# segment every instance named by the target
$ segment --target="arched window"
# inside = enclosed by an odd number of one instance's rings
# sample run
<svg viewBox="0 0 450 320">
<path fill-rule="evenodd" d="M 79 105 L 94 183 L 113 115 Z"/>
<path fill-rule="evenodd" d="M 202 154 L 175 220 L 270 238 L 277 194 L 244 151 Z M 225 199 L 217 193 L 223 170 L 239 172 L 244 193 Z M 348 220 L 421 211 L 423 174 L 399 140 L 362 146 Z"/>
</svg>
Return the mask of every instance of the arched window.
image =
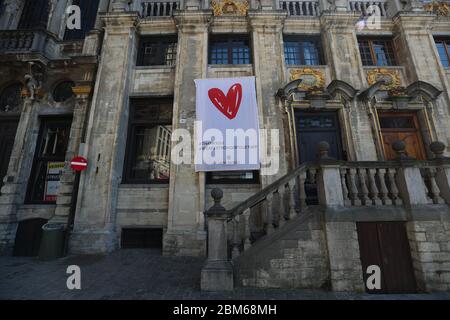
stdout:
<svg viewBox="0 0 450 320">
<path fill-rule="evenodd" d="M 72 81 L 66 81 L 59 83 L 55 88 L 53 92 L 53 100 L 56 102 L 63 102 L 70 98 L 74 96 L 72 89 L 75 85 Z"/>
<path fill-rule="evenodd" d="M 15 83 L 8 86 L 1 91 L 0 96 L 0 112 L 17 112 L 21 103 L 22 99 L 21 98 L 21 94 L 22 84 L 18 83 Z"/>
</svg>

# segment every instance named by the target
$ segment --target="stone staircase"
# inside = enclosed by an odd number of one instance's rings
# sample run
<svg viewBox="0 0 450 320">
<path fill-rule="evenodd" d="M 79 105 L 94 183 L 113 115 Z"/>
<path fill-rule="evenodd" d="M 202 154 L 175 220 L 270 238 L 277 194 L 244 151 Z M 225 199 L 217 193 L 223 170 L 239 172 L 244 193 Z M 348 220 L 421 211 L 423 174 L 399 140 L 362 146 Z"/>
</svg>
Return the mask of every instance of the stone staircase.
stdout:
<svg viewBox="0 0 450 320">
<path fill-rule="evenodd" d="M 230 210 L 226 210 L 220 203 L 223 193 L 220 189 L 214 189 L 211 194 L 215 203 L 206 213 L 208 228 L 208 259 L 202 271 L 201 280 L 201 290 L 214 291 L 231 290 L 236 286 L 275 288 L 330 289 L 336 291 L 364 291 L 364 284 L 356 225 L 357 221 L 390 221 L 395 220 L 408 221 L 408 225 L 423 224 L 413 220 L 446 219 L 450 216 L 450 160 L 442 157 L 443 150 L 442 145 L 434 151 L 435 159 L 428 161 L 418 161 L 404 156 L 404 146 L 398 146 L 398 159 L 394 161 L 360 162 L 337 161 L 328 157 L 328 143 L 319 144 L 320 160 L 313 163 L 305 163 Z M 264 235 L 256 239 L 251 234 L 251 216 L 257 212 L 256 208 L 260 209 L 264 223 Z M 310 205 L 305 190 L 305 182 L 317 184 L 318 205 Z M 417 273 L 423 272 L 424 264 L 429 263 L 429 255 L 418 253 L 413 258 Z M 411 235 L 410 245 L 413 249 L 420 240 Z M 450 257 L 450 248 L 435 259 Z M 433 212 L 440 212 L 441 217 L 435 218 Z"/>
</svg>

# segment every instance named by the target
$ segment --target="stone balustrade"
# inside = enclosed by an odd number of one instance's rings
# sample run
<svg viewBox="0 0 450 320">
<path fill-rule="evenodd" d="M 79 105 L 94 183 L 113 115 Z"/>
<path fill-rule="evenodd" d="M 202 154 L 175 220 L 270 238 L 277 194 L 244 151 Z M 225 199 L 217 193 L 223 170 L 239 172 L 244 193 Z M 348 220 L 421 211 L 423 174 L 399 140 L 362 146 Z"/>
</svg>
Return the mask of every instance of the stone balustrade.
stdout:
<svg viewBox="0 0 450 320">
<path fill-rule="evenodd" d="M 396 142 L 393 146 L 398 158 L 392 161 L 354 162 L 338 161 L 328 156 L 329 144 L 323 141 L 318 145 L 319 161 L 312 163 L 305 163 L 230 210 L 226 210 L 220 203 L 223 193 L 219 188 L 211 191 L 216 205 L 206 212 L 208 227 L 208 261 L 202 271 L 202 290 L 233 290 L 233 277 L 231 259 L 235 259 L 254 244 L 251 229 L 251 216 L 254 208 L 259 205 L 265 225 L 264 234 L 270 235 L 300 214 L 308 209 L 308 199 L 305 184 L 316 185 L 320 207 L 328 208 L 362 207 L 366 206 L 381 207 L 385 206 L 400 207 L 404 210 L 416 206 L 439 205 L 450 204 L 450 159 L 443 157 L 445 145 L 439 142 L 434 142 L 429 146 L 435 158 L 427 161 L 419 161 L 406 156 L 404 142 Z"/>
<path fill-rule="evenodd" d="M 319 1 L 314 1 L 296 0 L 294 1 L 290 0 L 286 1 L 282 0 L 278 2 L 278 9 L 286 10 L 289 16 L 319 16 L 320 14 Z"/>
<path fill-rule="evenodd" d="M 60 58 L 61 56 L 60 44 L 63 43 L 51 34 L 43 30 L 2 30 L 0 33 L 0 53 L 39 53 L 49 58 Z"/>
<path fill-rule="evenodd" d="M 174 10 L 178 10 L 182 8 L 182 1 L 171 1 L 149 0 L 144 0 L 140 2 L 141 8 L 139 8 L 142 17 L 157 17 L 172 16 Z"/>
<path fill-rule="evenodd" d="M 348 10 L 354 12 L 360 12 L 365 16 L 367 16 L 371 14 L 377 14 L 378 9 L 379 11 L 380 16 L 384 17 L 388 16 L 387 12 L 387 8 L 388 4 L 386 0 L 377 1 L 363 0 L 357 0 L 355 1 L 348 1 Z"/>
</svg>

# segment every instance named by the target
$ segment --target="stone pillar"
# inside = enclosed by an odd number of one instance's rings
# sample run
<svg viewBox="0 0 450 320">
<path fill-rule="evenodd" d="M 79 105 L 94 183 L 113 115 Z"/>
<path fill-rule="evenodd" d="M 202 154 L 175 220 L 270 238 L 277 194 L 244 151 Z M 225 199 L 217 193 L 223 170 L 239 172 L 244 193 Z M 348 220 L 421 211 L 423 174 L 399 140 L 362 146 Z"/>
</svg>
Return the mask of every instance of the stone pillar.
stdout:
<svg viewBox="0 0 450 320">
<path fill-rule="evenodd" d="M 111 251 L 117 247 L 117 240 L 115 227 L 116 205 L 118 189 L 122 177 L 124 156 L 126 145 L 126 135 L 128 116 L 128 91 L 134 57 L 136 32 L 135 25 L 138 17 L 136 13 L 115 12 L 103 15 L 105 26 L 102 55 L 93 96 L 86 136 L 86 147 L 83 154 L 88 160 L 89 164 L 87 170 L 83 172 L 81 176 L 73 231 L 70 239 L 69 250 L 73 253 L 98 253 Z"/>
<path fill-rule="evenodd" d="M 37 112 L 39 100 L 31 99 L 29 93 L 24 91 L 25 100 L 24 101 L 13 147 L 10 159 L 7 173 L 4 178 L 4 184 L 1 190 L 0 203 L 0 254 L 11 254 L 14 243 L 17 226 L 17 208 L 24 201 L 28 178 L 34 153 L 34 143 L 37 136 L 37 130 L 33 129 L 37 126 Z M 30 152 L 23 152 L 23 150 L 33 150 Z M 37 94 L 37 98 L 41 97 Z"/>
<path fill-rule="evenodd" d="M 447 107 L 450 103 L 450 82 L 444 68 L 442 68 L 432 32 L 436 17 L 426 12 L 414 11 L 416 12 L 401 12 L 396 15 L 393 20 L 394 24 L 394 39 L 396 47 L 398 51 L 399 65 L 404 65 L 407 76 L 407 83 L 411 83 L 418 80 L 428 82 L 440 90 L 444 91 L 436 100 L 430 102 L 430 115 L 431 125 L 438 135 L 434 139 L 442 141 L 448 145 L 450 144 L 450 114 Z M 417 4 L 418 1 L 411 1 Z"/>
<path fill-rule="evenodd" d="M 325 56 L 330 69 L 332 79 L 342 80 L 359 90 L 367 87 L 367 81 L 360 57 L 355 25 L 359 17 L 358 13 L 337 11 L 339 12 L 324 12 L 321 17 L 321 25 Z M 361 108 L 361 102 L 354 98 L 344 110 L 348 115 L 351 130 L 359 134 L 353 135 L 348 143 L 354 145 L 356 159 L 349 159 L 360 161 L 373 161 L 378 159 L 376 150 L 375 141 L 371 127 L 371 121 L 365 108 Z"/>
<path fill-rule="evenodd" d="M 288 165 L 290 159 L 289 129 L 285 133 L 284 114 L 280 109 L 278 102 L 275 96 L 276 92 L 288 82 L 288 79 L 284 79 L 283 67 L 283 29 L 286 13 L 277 11 L 268 10 L 259 12 L 249 12 L 249 20 L 252 36 L 252 40 L 254 73 L 256 76 L 256 89 L 260 120 L 260 128 L 268 130 L 267 152 L 273 152 L 271 129 L 279 130 L 279 164 L 278 173 L 271 175 L 261 175 L 262 187 L 269 185 L 278 178 L 286 174 L 289 170 Z M 267 162 L 265 158 L 261 161 Z"/>
<path fill-rule="evenodd" d="M 194 163 L 186 164 L 177 164 L 171 163 L 170 173 L 168 218 L 167 231 L 164 236 L 163 243 L 163 254 L 168 255 L 179 255 L 206 256 L 206 238 L 202 217 L 204 210 L 204 204 L 201 200 L 201 193 L 205 191 L 200 189 L 200 175 L 195 172 Z M 173 125 L 173 130 L 180 129 L 186 129 L 194 138 L 195 107 L 195 88 L 194 79 L 206 78 L 207 64 L 208 28 L 208 20 L 211 12 L 193 11 L 179 11 L 174 14 L 178 29 L 178 42 L 177 67 L 175 73 Z M 194 139 L 191 139 L 192 150 L 194 150 Z M 187 121 L 180 121 L 183 117 Z"/>
<path fill-rule="evenodd" d="M 91 86 L 77 86 L 72 89 L 76 96 L 71 127 L 69 144 L 66 152 L 65 161 L 66 162 L 63 174 L 61 176 L 57 199 L 57 206 L 55 212 L 55 216 L 48 223 L 60 223 L 66 225 L 68 221 L 70 210 L 75 173 L 73 171 L 70 167 L 70 162 L 72 158 L 78 155 L 84 126 L 87 109 L 88 109 L 89 97 L 91 90 Z"/>
<path fill-rule="evenodd" d="M 228 213 L 224 207 L 220 204 L 223 194 L 222 190 L 216 188 L 212 190 L 211 194 L 215 202 L 213 206 L 206 212 L 208 220 L 208 258 L 206 263 L 201 272 L 201 290 L 208 291 L 230 291 L 234 289 L 233 276 L 233 266 L 228 258 L 226 224 L 228 217 Z"/>
</svg>

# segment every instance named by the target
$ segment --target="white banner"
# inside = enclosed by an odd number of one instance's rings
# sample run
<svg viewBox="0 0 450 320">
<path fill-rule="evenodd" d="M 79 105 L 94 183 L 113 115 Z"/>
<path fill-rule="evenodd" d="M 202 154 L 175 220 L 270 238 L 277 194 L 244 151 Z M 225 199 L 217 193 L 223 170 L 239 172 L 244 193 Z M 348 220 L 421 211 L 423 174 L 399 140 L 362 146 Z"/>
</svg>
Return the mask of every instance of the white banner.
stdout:
<svg viewBox="0 0 450 320">
<path fill-rule="evenodd" d="M 195 79 L 196 89 L 196 111 L 197 117 L 196 130 L 195 171 L 202 171 L 256 170 L 260 168 L 259 149 L 259 120 L 254 77 L 243 77 L 239 78 L 205 79 Z"/>
</svg>

